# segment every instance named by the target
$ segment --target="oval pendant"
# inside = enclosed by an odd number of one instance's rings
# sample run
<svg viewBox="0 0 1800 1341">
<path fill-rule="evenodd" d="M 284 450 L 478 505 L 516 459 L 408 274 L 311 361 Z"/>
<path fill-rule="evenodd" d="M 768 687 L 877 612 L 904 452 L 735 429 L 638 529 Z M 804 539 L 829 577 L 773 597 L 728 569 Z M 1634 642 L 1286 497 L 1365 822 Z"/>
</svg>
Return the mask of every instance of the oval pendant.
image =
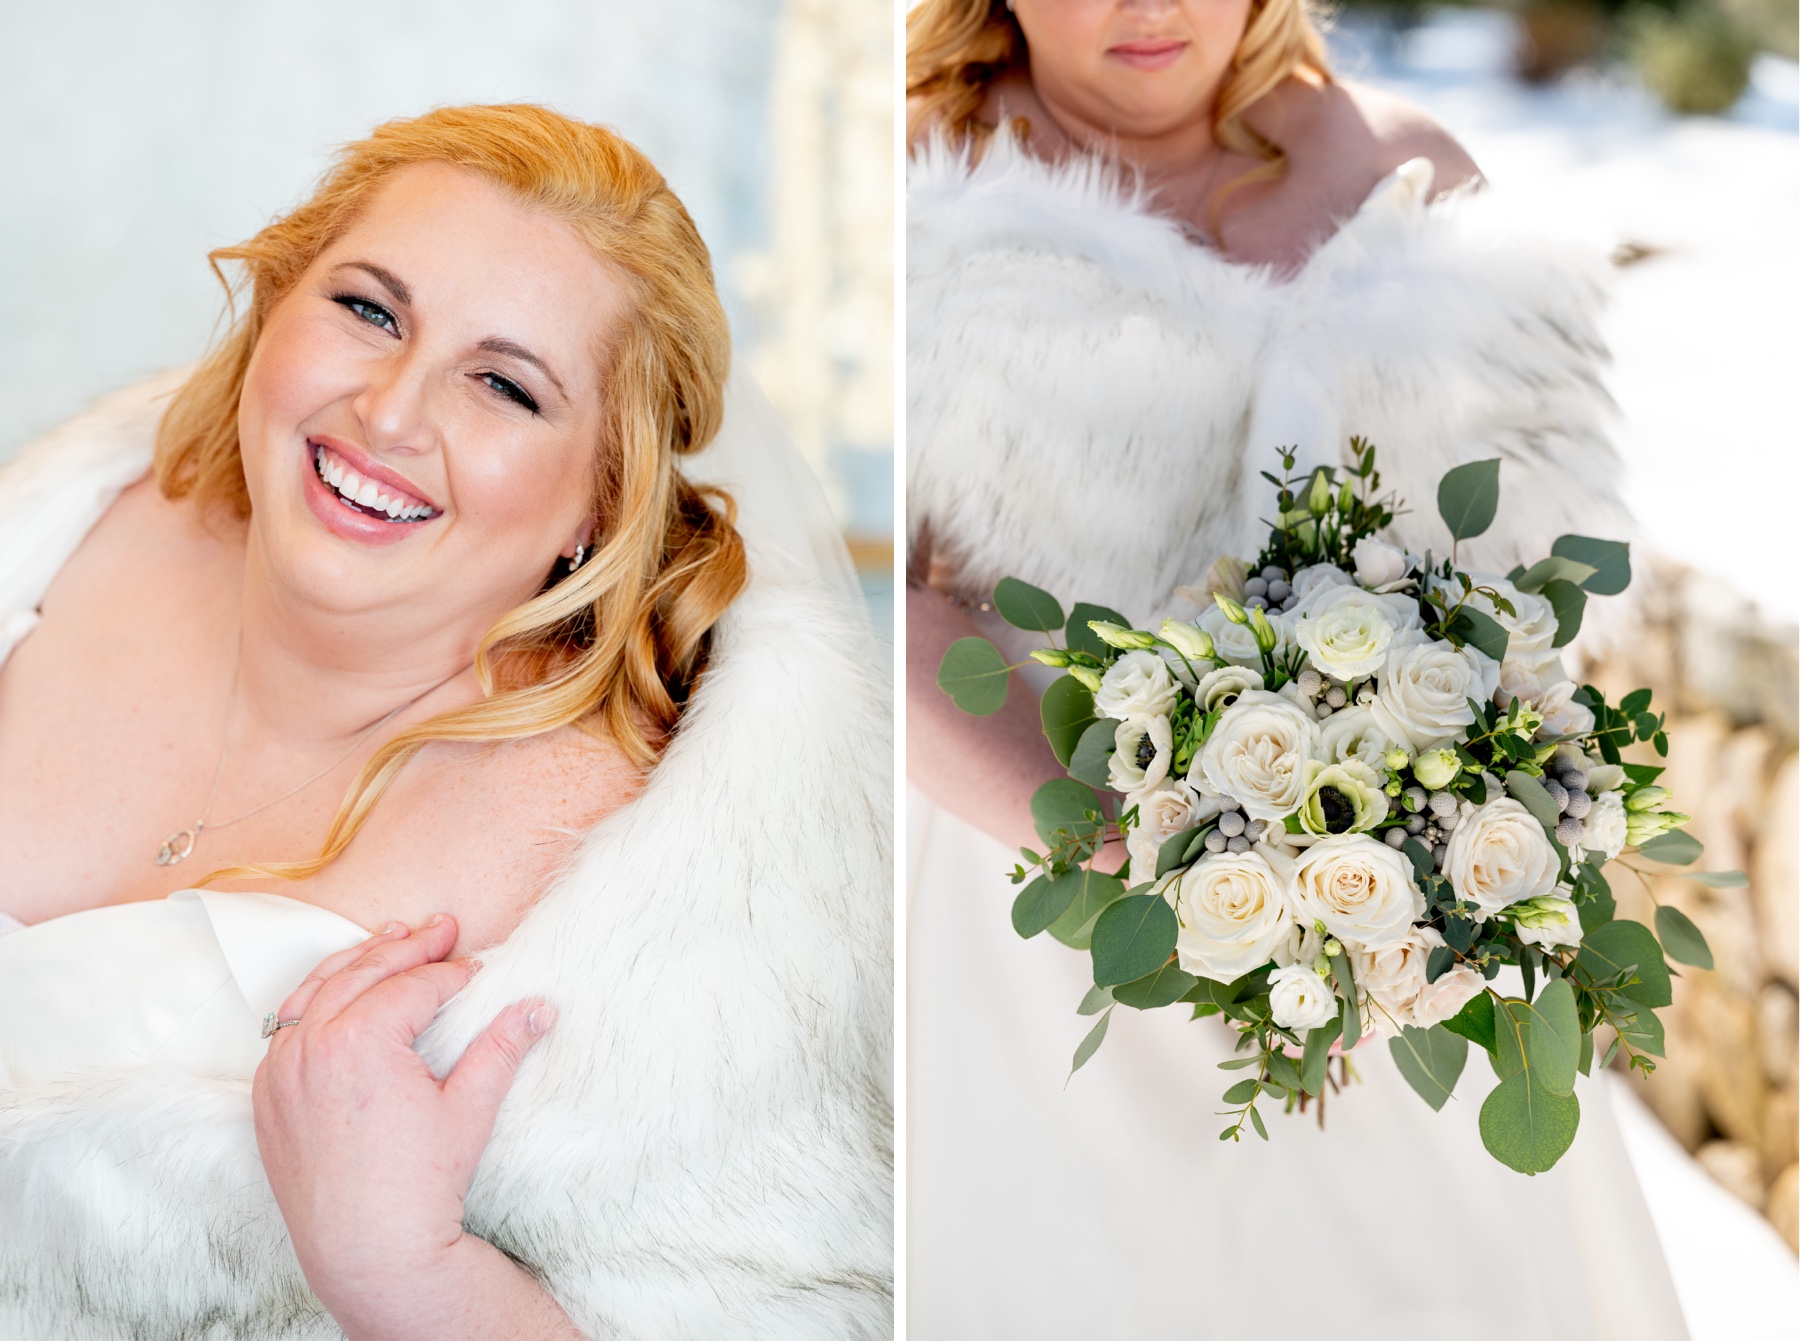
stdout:
<svg viewBox="0 0 1800 1341">
<path fill-rule="evenodd" d="M 181 830 L 169 836 L 162 845 L 155 860 L 158 866 L 171 866 L 179 863 L 190 855 L 197 841 L 198 825 L 194 828 Z"/>
</svg>

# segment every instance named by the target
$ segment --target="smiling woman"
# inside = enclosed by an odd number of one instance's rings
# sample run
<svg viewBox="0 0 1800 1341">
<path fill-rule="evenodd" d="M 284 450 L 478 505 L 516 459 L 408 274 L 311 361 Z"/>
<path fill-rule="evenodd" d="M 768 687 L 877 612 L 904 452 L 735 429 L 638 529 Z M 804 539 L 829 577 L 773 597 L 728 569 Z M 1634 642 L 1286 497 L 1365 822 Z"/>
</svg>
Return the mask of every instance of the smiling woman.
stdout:
<svg viewBox="0 0 1800 1341">
<path fill-rule="evenodd" d="M 747 385 L 727 386 L 729 337 L 699 234 L 652 165 L 616 135 L 532 107 L 456 108 L 385 126 L 349 148 L 310 201 L 213 261 L 244 266 L 248 302 L 218 347 L 172 391 L 138 391 L 55 434 L 0 476 L 0 757 L 0 838 L 14 854 L 0 915 L 23 928 L 0 938 L 0 1334 L 188 1335 L 222 1320 L 233 1334 L 398 1336 L 718 1333 L 874 1335 L 888 1314 L 886 710 L 866 676 L 868 628 L 833 577 L 838 543 L 812 485 Z M 100 1150 L 110 1172 L 103 1192 L 85 1180 Z"/>
</svg>

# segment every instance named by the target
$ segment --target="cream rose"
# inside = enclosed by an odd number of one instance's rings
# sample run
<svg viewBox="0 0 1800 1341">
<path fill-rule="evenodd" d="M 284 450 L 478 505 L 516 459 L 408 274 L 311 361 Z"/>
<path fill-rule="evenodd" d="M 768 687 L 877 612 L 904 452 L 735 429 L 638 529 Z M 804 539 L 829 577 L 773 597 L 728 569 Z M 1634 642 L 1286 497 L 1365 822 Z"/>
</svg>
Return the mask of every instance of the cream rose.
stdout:
<svg viewBox="0 0 1800 1341">
<path fill-rule="evenodd" d="M 1326 1025 L 1339 1014 L 1338 1000 L 1330 983 L 1307 963 L 1278 968 L 1269 978 L 1271 1013 L 1276 1024 L 1300 1033 Z"/>
<path fill-rule="evenodd" d="M 1318 727 L 1316 719 L 1289 699 L 1262 689 L 1242 692 L 1235 703 L 1224 711 L 1193 765 L 1208 792 L 1236 799 L 1250 818 L 1279 822 L 1298 807 L 1305 783 L 1304 764 L 1317 753 Z"/>
<path fill-rule="evenodd" d="M 1567 735 L 1583 736 L 1593 731 L 1596 723 L 1593 711 L 1573 697 L 1578 688 L 1573 681 L 1566 679 L 1549 687 L 1535 700 L 1534 705 L 1543 718 L 1539 733 L 1540 737 Z"/>
<path fill-rule="evenodd" d="M 1492 698 L 1498 680 L 1498 664 L 1474 647 L 1455 648 L 1449 644 L 1426 640 L 1422 634 L 1411 634 L 1411 645 L 1391 651 L 1382 669 L 1372 709 L 1381 728 L 1414 750 L 1427 749 L 1461 737 L 1465 728 L 1474 721 L 1469 701 L 1484 702 Z"/>
<path fill-rule="evenodd" d="M 1173 752 L 1171 723 L 1166 716 L 1123 720 L 1115 730 L 1115 749 L 1109 763 L 1109 785 L 1116 791 L 1129 793 L 1155 788 L 1167 777 Z"/>
<path fill-rule="evenodd" d="M 1184 971 L 1226 983 L 1268 962 L 1291 928 L 1291 916 L 1275 871 L 1263 854 L 1253 850 L 1236 854 L 1226 853 L 1203 857 L 1183 874 L 1176 886 L 1174 904 L 1179 924 L 1176 947 L 1179 962 Z"/>
<path fill-rule="evenodd" d="M 1303 922 L 1320 921 L 1330 933 L 1354 948 L 1380 949 L 1401 943 L 1424 911 L 1424 898 L 1414 883 L 1412 862 L 1394 849 L 1361 833 L 1324 838 L 1305 850 L 1295 862 L 1290 892 L 1296 914 Z"/>
<path fill-rule="evenodd" d="M 1557 883 L 1561 860 L 1537 820 L 1517 801 L 1503 795 L 1479 807 L 1463 802 L 1462 819 L 1450 837 L 1442 870 L 1460 897 L 1478 904 L 1477 922 L 1517 902 L 1547 894 Z"/>
<path fill-rule="evenodd" d="M 1585 861 L 1597 855 L 1602 863 L 1616 858 L 1628 842 L 1628 822 L 1621 790 L 1607 790 L 1595 796 L 1589 813 L 1582 822 L 1582 837 L 1577 847 L 1571 850 L 1571 858 Z M 1590 774 L 1590 787 L 1595 785 Z"/>
<path fill-rule="evenodd" d="M 1187 783 L 1171 779 L 1152 789 L 1127 795 L 1125 805 L 1138 807 L 1138 822 L 1128 835 L 1126 845 L 1136 879 L 1139 883 L 1153 876 L 1160 847 L 1165 840 L 1216 814 L 1216 802 L 1199 797 Z"/>
<path fill-rule="evenodd" d="M 1290 585 L 1296 600 L 1297 607 L 1325 588 L 1352 584 L 1351 576 L 1333 564 L 1318 564 L 1300 569 L 1293 575 Z"/>
<path fill-rule="evenodd" d="M 1385 758 L 1390 750 L 1403 742 L 1392 739 L 1377 721 L 1371 709 L 1365 706 L 1350 706 L 1336 712 L 1322 722 L 1320 727 L 1319 758 L 1326 763 L 1340 763 L 1354 759 L 1379 772 L 1386 768 Z"/>
<path fill-rule="evenodd" d="M 1101 716 L 1129 721 L 1168 716 L 1178 700 L 1179 690 L 1167 666 L 1158 654 L 1144 649 L 1125 653 L 1105 673 L 1095 697 L 1095 712 Z"/>
<path fill-rule="evenodd" d="M 1445 944 L 1440 933 L 1428 926 L 1417 926 L 1397 945 L 1354 956 L 1352 967 L 1359 987 L 1366 995 L 1375 1030 L 1384 1037 L 1396 1036 L 1405 1025 L 1423 1030 L 1454 1016 L 1468 1001 L 1484 989 L 1481 973 L 1465 964 L 1457 964 L 1433 983 L 1426 981 L 1430 951 Z"/>
<path fill-rule="evenodd" d="M 1193 691 L 1193 697 L 1203 711 L 1211 711 L 1228 705 L 1246 691 L 1264 689 L 1264 681 L 1260 671 L 1237 665 L 1227 665 L 1213 670 L 1202 677 Z"/>
<path fill-rule="evenodd" d="M 1405 552 L 1371 536 L 1366 536 L 1357 542 L 1352 551 L 1352 558 L 1358 582 L 1369 588 L 1380 588 L 1397 583 L 1404 579 L 1410 567 L 1410 561 Z"/>
<path fill-rule="evenodd" d="M 1398 635 L 1419 627 L 1416 603 L 1403 596 L 1383 596 L 1355 586 L 1324 588 L 1311 601 L 1298 604 L 1294 612 L 1294 637 L 1318 672 L 1342 681 L 1359 679 L 1379 671 Z"/>
</svg>

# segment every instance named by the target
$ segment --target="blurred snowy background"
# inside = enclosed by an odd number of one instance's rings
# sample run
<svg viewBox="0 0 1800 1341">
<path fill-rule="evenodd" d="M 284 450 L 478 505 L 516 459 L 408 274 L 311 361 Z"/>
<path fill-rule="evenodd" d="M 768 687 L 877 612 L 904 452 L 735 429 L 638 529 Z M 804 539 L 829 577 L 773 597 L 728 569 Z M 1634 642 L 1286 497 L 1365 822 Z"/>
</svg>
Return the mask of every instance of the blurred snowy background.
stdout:
<svg viewBox="0 0 1800 1341">
<path fill-rule="evenodd" d="M 711 248 L 742 361 L 754 370 L 820 476 L 852 542 L 878 631 L 891 635 L 893 492 L 893 8 L 883 0 L 668 0 L 649 6 L 614 0 L 379 0 L 316 0 L 301 6 L 266 0 L 62 0 L 52 5 L 0 2 L 0 459 L 102 393 L 202 352 L 222 304 L 205 252 L 244 237 L 305 196 L 335 147 L 386 119 L 462 102 L 532 101 L 615 127 L 649 153 L 690 208 Z"/>
<path fill-rule="evenodd" d="M 1800 367 L 1800 91 L 1791 0 L 1698 0 L 1625 9 L 1596 0 L 1524 0 L 1515 8 L 1350 7 L 1339 14 L 1331 39 L 1338 73 L 1392 89 L 1424 105 L 1467 146 L 1494 188 L 1526 202 L 1545 227 L 1600 245 L 1622 260 L 1606 328 L 1630 502 L 1642 526 L 1634 557 L 1643 619 L 1588 676 L 1612 698 L 1646 684 L 1671 711 L 1669 778 L 1707 849 L 1703 867 L 1746 871 L 1748 889 L 1705 889 L 1670 867 L 1647 882 L 1611 869 L 1620 914 L 1650 921 L 1650 895 L 1684 909 L 1704 928 L 1716 955 L 1714 971 L 1682 970 L 1668 1029 L 1668 1058 L 1632 1089 L 1662 1125 L 1629 1108 L 1622 1119 L 1645 1185 L 1692 1326 L 1703 1317 L 1733 1336 L 1792 1334 L 1794 1304 L 1777 1317 L 1743 1315 L 1746 1275 L 1792 1282 L 1793 1260 L 1761 1225 L 1721 1235 L 1717 1199 L 1692 1184 L 1705 1170 L 1794 1248 L 1800 1244 L 1797 988 L 1800 984 L 1800 795 L 1796 782 L 1796 624 L 1800 611 L 1789 509 L 1800 494 L 1800 429 L 1793 390 Z M 1699 1170 L 1674 1154 L 1674 1143 L 1695 1156 Z"/>
</svg>

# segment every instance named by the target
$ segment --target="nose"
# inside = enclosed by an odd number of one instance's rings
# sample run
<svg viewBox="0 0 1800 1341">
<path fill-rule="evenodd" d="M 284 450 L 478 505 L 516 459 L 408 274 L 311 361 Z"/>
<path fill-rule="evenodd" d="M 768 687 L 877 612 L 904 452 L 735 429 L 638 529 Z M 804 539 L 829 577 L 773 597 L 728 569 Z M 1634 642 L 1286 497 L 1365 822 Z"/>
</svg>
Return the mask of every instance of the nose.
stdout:
<svg viewBox="0 0 1800 1341">
<path fill-rule="evenodd" d="M 433 448 L 437 437 L 430 409 L 430 377 L 416 346 L 409 344 L 386 358 L 379 359 L 364 367 L 364 383 L 351 405 L 359 420 L 367 448 L 376 452 L 406 456 L 420 454 Z"/>
<path fill-rule="evenodd" d="M 1181 0 L 1120 0 L 1121 9 L 1137 14 L 1148 16 L 1160 16 L 1178 8 Z"/>
</svg>

